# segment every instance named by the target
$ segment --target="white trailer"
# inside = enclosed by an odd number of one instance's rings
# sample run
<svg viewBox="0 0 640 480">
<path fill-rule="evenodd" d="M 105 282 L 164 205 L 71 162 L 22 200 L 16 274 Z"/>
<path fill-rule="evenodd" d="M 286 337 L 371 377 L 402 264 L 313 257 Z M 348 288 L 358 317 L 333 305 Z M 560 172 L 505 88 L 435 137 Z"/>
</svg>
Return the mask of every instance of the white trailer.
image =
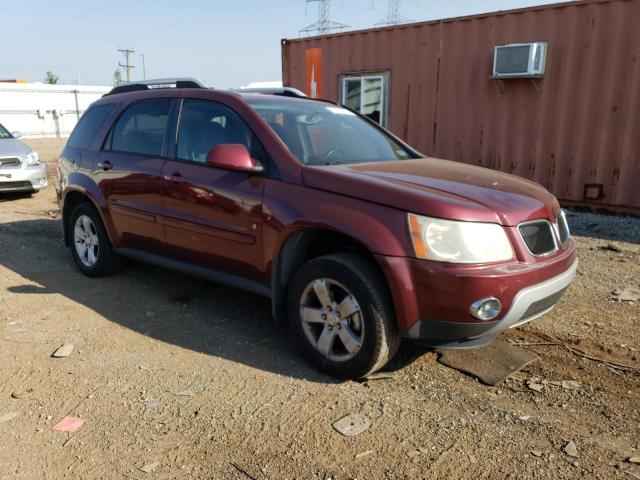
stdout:
<svg viewBox="0 0 640 480">
<path fill-rule="evenodd" d="M 80 117 L 88 107 L 92 103 L 111 90 L 111 86 L 53 85 L 38 83 L 0 83 L 0 122 L 10 131 L 20 131 L 25 138 L 40 138 L 65 137 L 69 135 Z"/>
</svg>

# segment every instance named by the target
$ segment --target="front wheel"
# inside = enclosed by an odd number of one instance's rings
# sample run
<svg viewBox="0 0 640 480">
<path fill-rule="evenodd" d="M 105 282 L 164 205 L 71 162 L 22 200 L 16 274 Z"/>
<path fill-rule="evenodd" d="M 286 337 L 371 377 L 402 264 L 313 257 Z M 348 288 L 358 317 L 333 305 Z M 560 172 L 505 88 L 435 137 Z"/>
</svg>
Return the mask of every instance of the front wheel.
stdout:
<svg viewBox="0 0 640 480">
<path fill-rule="evenodd" d="M 333 254 L 314 259 L 306 263 L 294 276 L 288 294 L 289 319 L 294 333 L 303 350 L 311 360 L 323 370 L 337 377 L 358 379 L 383 367 L 394 356 L 400 341 L 388 292 L 382 276 L 375 267 L 361 257 L 351 254 Z"/>
</svg>

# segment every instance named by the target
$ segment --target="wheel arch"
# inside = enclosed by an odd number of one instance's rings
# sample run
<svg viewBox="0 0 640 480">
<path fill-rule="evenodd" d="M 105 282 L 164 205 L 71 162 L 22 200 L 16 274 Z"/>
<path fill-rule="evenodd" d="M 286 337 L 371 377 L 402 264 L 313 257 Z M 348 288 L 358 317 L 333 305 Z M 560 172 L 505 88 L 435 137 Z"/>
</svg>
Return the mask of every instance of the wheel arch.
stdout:
<svg viewBox="0 0 640 480">
<path fill-rule="evenodd" d="M 361 256 L 374 266 L 381 276 L 387 289 L 387 293 L 391 299 L 389 287 L 385 274 L 371 251 L 360 241 L 347 234 L 324 227 L 305 227 L 290 232 L 282 242 L 278 253 L 274 258 L 271 271 L 272 299 L 272 311 L 274 318 L 278 320 L 286 318 L 286 301 L 289 284 L 292 277 L 303 264 L 314 258 L 334 253 L 351 253 Z"/>
<path fill-rule="evenodd" d="M 113 231 L 113 227 L 106 211 L 106 202 L 100 202 L 86 189 L 80 186 L 68 188 L 62 197 L 62 216 L 64 240 L 66 246 L 70 246 L 69 231 L 69 226 L 70 216 L 74 208 L 81 203 L 89 203 L 95 209 L 104 225 L 111 244 L 114 245 Z"/>
</svg>

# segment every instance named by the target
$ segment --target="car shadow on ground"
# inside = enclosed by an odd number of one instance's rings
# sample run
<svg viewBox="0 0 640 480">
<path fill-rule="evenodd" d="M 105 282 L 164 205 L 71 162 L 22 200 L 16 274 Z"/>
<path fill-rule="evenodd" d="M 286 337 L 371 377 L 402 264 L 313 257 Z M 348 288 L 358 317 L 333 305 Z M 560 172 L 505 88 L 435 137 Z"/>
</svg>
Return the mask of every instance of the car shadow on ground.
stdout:
<svg viewBox="0 0 640 480">
<path fill-rule="evenodd" d="M 270 301 L 263 297 L 160 268 L 135 262 L 128 262 L 122 272 L 108 277 L 93 279 L 80 274 L 73 262 L 69 250 L 64 246 L 60 220 L 37 219 L 0 224 L 0 264 L 24 278 L 24 284 L 8 287 L 9 292 L 25 295 L 59 294 L 92 310 L 106 319 L 143 335 L 201 353 L 212 355 L 278 374 L 323 383 L 338 383 L 336 379 L 323 374 L 306 361 L 289 336 L 285 325 L 272 321 Z M 413 345 L 405 345 L 386 370 L 397 370 L 416 360 L 425 350 Z"/>
<path fill-rule="evenodd" d="M 29 198 L 36 192 L 0 192 L 0 202 L 6 202 Z"/>
</svg>

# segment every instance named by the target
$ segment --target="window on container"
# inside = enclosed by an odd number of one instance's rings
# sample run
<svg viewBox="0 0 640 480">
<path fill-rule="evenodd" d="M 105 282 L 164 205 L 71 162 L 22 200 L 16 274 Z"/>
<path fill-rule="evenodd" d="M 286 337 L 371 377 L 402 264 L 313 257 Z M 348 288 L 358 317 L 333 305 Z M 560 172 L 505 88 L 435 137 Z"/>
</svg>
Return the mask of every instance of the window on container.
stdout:
<svg viewBox="0 0 640 480">
<path fill-rule="evenodd" d="M 345 77 L 342 81 L 342 104 L 366 116 L 384 126 L 386 125 L 386 119 L 385 76 L 376 76 Z"/>
</svg>

